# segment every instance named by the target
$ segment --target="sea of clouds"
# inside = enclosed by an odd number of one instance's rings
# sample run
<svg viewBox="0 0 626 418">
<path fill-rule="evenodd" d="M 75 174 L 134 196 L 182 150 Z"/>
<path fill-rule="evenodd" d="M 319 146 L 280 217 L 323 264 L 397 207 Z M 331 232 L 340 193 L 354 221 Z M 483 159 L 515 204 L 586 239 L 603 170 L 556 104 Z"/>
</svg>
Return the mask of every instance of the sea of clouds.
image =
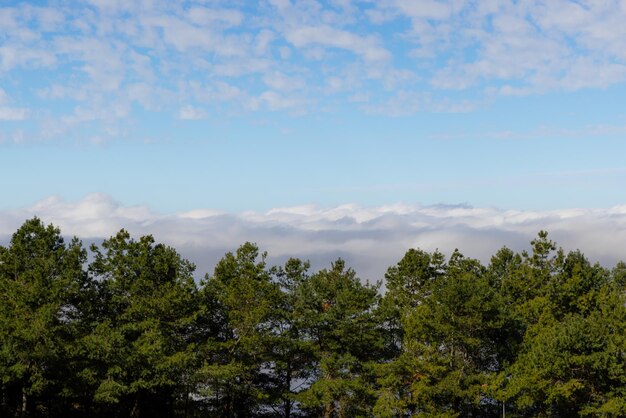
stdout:
<svg viewBox="0 0 626 418">
<path fill-rule="evenodd" d="M 581 249 L 590 260 L 611 267 L 621 260 L 626 260 L 626 205 L 600 209 L 575 209 L 532 211 L 472 207 L 467 205 L 436 205 L 424 206 L 399 204 L 375 207 L 365 207 L 349 204 L 333 207 L 320 207 L 313 205 L 277 208 L 264 212 L 227 213 L 208 209 L 201 209 L 170 214 L 160 214 L 145 206 L 126 206 L 103 194 L 91 194 L 77 201 L 69 201 L 53 196 L 28 207 L 0 212 L 0 244 L 7 245 L 11 235 L 25 220 L 36 216 L 59 227 L 65 236 L 77 236 L 87 243 L 97 243 L 125 227 L 134 237 L 150 234 L 158 241 L 172 246 L 197 265 L 197 278 L 211 272 L 216 262 L 227 252 L 248 241 L 257 243 L 262 251 L 267 251 L 269 264 L 283 263 L 288 257 L 300 257 L 311 261 L 314 269 L 324 268 L 339 257 L 344 258 L 363 280 L 376 281 L 382 279 L 387 268 L 397 262 L 409 248 L 419 248 L 429 251 L 438 249 L 448 256 L 456 247 L 466 256 L 477 258 L 487 263 L 492 255 L 503 246 L 519 251 L 529 248 L 530 242 L 540 230 L 548 230 L 550 237 L 566 250 Z"/>
</svg>

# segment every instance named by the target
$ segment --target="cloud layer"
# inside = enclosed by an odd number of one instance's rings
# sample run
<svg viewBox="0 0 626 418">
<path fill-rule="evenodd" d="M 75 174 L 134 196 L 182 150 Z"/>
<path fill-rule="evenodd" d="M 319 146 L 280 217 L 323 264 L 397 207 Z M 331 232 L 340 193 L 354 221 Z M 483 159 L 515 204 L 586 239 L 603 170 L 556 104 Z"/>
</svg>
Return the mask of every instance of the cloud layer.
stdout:
<svg viewBox="0 0 626 418">
<path fill-rule="evenodd" d="M 34 216 L 59 226 L 65 235 L 75 235 L 89 242 L 96 242 L 124 228 L 136 236 L 151 234 L 159 241 L 176 247 L 181 254 L 197 264 L 199 275 L 210 272 L 223 253 L 233 250 L 246 241 L 256 242 L 262 249 L 269 252 L 270 262 L 279 263 L 292 256 L 310 259 L 315 268 L 322 268 L 338 257 L 346 259 L 362 278 L 374 281 L 382 278 L 387 267 L 396 263 L 410 247 L 431 251 L 437 249 L 448 255 L 456 248 L 466 255 L 488 262 L 491 255 L 504 245 L 519 251 L 526 249 L 539 230 L 549 230 L 550 237 L 566 250 L 581 249 L 591 261 L 598 261 L 609 267 L 626 258 L 626 206 L 603 209 L 574 209 L 543 211 L 524 211 L 464 206 L 418 206 L 394 205 L 368 208 L 350 205 L 327 208 L 312 206 L 278 208 L 262 213 L 257 212 L 227 213 L 203 209 L 166 215 L 158 214 L 144 206 L 125 207 L 104 194 L 92 194 L 78 201 L 68 202 L 56 197 L 50 197 L 28 208 L 0 213 L 0 241 L 4 244 L 24 220 Z"/>
</svg>

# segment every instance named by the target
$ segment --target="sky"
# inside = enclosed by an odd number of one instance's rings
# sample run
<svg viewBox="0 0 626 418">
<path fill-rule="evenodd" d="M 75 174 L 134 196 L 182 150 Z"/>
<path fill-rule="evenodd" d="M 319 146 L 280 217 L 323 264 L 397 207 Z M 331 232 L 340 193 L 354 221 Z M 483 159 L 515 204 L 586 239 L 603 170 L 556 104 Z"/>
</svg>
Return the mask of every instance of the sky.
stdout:
<svg viewBox="0 0 626 418">
<path fill-rule="evenodd" d="M 484 257 L 501 245 L 523 248 L 539 229 L 549 229 L 565 247 L 579 248 L 609 264 L 626 256 L 626 177 L 626 1 L 504 0 L 272 0 L 244 1 L 5 0 L 0 5 L 0 229 L 2 243 L 27 216 L 38 216 L 86 239 L 101 239 L 124 227 L 183 247 L 200 266 L 249 239 L 281 257 L 300 253 L 322 261 L 340 254 L 372 276 L 397 259 L 411 245 L 450 251 L 465 244 L 471 256 Z"/>
</svg>

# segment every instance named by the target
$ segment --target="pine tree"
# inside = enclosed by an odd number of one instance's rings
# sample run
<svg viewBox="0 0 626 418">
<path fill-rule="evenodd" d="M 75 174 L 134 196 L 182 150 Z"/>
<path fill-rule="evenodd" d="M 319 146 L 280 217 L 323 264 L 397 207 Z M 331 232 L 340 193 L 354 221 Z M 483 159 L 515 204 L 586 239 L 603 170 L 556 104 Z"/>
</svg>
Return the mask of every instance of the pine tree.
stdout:
<svg viewBox="0 0 626 418">
<path fill-rule="evenodd" d="M 272 336 L 272 326 L 280 300 L 280 291 L 277 284 L 273 283 L 265 262 L 266 253 L 259 256 L 259 251 L 256 245 L 247 242 L 239 248 L 235 254 L 227 253 L 218 263 L 212 276 L 207 276 L 204 286 L 203 295 L 206 316 L 212 318 L 215 325 L 213 334 L 207 336 L 207 341 L 203 349 L 203 365 L 199 371 L 200 393 L 207 399 L 212 416 L 227 417 L 250 417 L 260 412 L 261 407 L 270 397 L 267 387 L 270 376 L 270 347 Z"/>
<path fill-rule="evenodd" d="M 87 355 L 92 359 L 91 376 L 97 383 L 93 399 L 103 406 L 102 413 L 109 414 L 116 410 L 130 416 L 170 416 L 174 411 L 177 402 L 183 404 L 188 395 L 190 379 L 197 356 L 193 341 L 196 319 L 199 313 L 197 291 L 193 276 L 194 266 L 186 260 L 182 259 L 174 249 L 155 242 L 151 236 L 144 236 L 136 241 L 125 230 L 121 230 L 118 234 L 103 242 L 101 248 L 93 245 L 94 259 L 89 269 L 100 283 L 100 302 L 103 308 L 97 322 L 93 324 L 93 330 L 82 342 Z"/>
<path fill-rule="evenodd" d="M 374 387 L 374 362 L 382 354 L 382 338 L 375 321 L 374 311 L 378 301 L 378 286 L 362 284 L 352 269 L 346 268 L 344 260 L 338 259 L 330 268 L 319 271 L 303 284 L 301 297 L 296 310 L 302 319 L 303 337 L 314 345 L 317 370 L 312 384 L 298 396 L 304 409 L 315 416 L 332 417 L 342 417 L 365 416 L 370 414 L 375 394 Z"/>
<path fill-rule="evenodd" d="M 0 349 L 0 375 L 2 379 L 2 412 L 8 415 L 30 415 L 36 411 L 52 414 L 61 410 L 68 410 L 71 399 L 75 394 L 71 386 L 72 376 L 68 364 L 75 338 L 74 327 L 77 310 L 77 295 L 87 279 L 82 266 L 86 259 L 86 253 L 78 239 L 73 239 L 69 244 L 65 243 L 59 229 L 51 225 L 46 226 L 37 217 L 27 221 L 14 233 L 7 249 L 0 246 Z"/>
</svg>

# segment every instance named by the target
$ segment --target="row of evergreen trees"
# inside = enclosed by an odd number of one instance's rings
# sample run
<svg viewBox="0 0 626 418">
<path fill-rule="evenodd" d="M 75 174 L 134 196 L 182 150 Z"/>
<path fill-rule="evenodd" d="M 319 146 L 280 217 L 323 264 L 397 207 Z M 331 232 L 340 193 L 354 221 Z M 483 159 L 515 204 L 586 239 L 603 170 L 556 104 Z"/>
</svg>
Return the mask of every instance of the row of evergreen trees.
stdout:
<svg viewBox="0 0 626 418">
<path fill-rule="evenodd" d="M 590 263 L 579 251 L 564 253 L 542 231 L 527 254 L 501 248 L 487 266 L 456 251 L 450 256 L 411 249 L 385 274 L 386 292 L 381 294 L 380 285 L 363 284 L 341 259 L 328 268 L 311 274 L 308 262 L 292 258 L 281 267 L 269 267 L 255 245 L 247 243 L 222 258 L 211 275 L 198 284 L 193 279 L 194 266 L 172 248 L 155 242 L 149 235 L 135 240 L 124 230 L 87 252 L 78 239 L 65 243 L 58 229 L 35 218 L 25 222 L 0 251 L 0 406 L 1 416 L 214 417 L 422 417 L 626 416 L 626 265 L 621 263 L 611 270 Z"/>
</svg>

